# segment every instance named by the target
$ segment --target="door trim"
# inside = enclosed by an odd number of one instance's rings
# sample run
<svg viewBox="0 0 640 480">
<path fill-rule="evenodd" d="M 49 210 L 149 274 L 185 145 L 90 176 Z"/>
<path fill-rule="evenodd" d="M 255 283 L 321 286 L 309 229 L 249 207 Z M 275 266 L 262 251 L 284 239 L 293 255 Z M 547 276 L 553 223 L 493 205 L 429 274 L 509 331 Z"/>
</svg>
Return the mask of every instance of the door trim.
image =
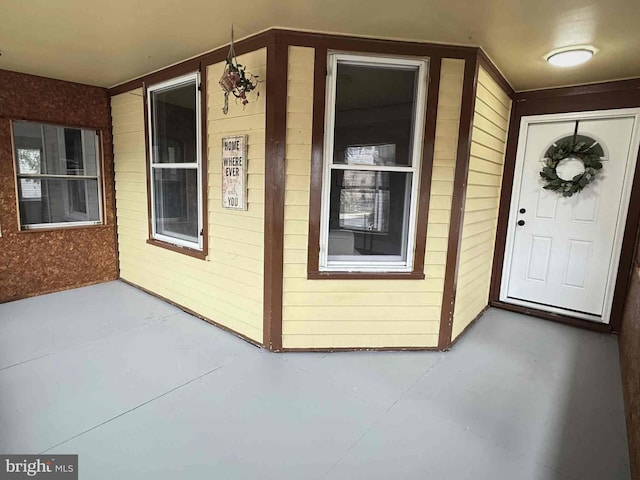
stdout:
<svg viewBox="0 0 640 480">
<path fill-rule="evenodd" d="M 507 223 L 499 296 L 499 302 L 560 314 L 569 317 L 609 324 L 611 315 L 620 260 L 636 167 L 638 157 L 637 153 L 640 147 L 640 108 L 626 108 L 620 109 L 522 116 L 518 133 L 515 165 L 510 196 L 511 198 Z M 602 316 L 570 311 L 565 309 L 507 297 L 508 282 L 511 269 L 511 254 L 513 247 L 518 204 L 524 164 L 524 157 L 527 140 L 526 133 L 530 124 L 550 123 L 567 120 L 621 118 L 622 117 L 634 117 L 634 122 L 621 197 L 620 208 L 614 238 L 612 256 L 610 262 Z"/>
</svg>

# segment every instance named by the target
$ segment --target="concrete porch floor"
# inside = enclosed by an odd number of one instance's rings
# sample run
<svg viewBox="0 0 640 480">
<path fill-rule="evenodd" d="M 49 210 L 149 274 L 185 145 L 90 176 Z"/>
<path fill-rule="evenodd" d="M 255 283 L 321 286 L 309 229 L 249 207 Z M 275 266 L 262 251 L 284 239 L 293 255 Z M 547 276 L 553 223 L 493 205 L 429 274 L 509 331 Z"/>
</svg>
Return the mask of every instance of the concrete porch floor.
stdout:
<svg viewBox="0 0 640 480">
<path fill-rule="evenodd" d="M 518 479 L 609 480 L 630 478 L 616 338 L 501 311 L 491 309 L 448 354 L 434 352 L 268 353 L 123 283 L 113 282 L 0 305 L 0 453 L 79 453 L 80 479 L 327 479 Z"/>
</svg>

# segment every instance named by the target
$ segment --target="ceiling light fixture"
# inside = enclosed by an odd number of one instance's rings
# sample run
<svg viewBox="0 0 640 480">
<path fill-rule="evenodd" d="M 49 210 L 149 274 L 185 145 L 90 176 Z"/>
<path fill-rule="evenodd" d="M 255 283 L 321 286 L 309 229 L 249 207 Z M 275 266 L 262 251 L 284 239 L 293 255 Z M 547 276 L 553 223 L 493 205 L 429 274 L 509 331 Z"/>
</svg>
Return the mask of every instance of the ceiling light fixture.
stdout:
<svg viewBox="0 0 640 480">
<path fill-rule="evenodd" d="M 545 56 L 546 61 L 555 66 L 562 67 L 569 67 L 581 64 L 589 60 L 595 54 L 596 50 L 594 47 L 588 46 L 577 46 L 554 50 Z"/>
</svg>

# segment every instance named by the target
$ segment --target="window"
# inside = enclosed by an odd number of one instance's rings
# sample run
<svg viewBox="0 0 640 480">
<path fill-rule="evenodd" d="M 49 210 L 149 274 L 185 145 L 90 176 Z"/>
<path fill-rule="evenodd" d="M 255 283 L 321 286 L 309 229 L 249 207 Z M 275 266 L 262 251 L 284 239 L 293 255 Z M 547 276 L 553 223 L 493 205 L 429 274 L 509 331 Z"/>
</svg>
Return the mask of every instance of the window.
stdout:
<svg viewBox="0 0 640 480">
<path fill-rule="evenodd" d="M 179 246 L 202 250 L 202 208 L 201 129 L 199 79 L 198 73 L 193 73 L 151 87 L 147 90 L 149 135 L 152 237 Z"/>
<path fill-rule="evenodd" d="M 413 265 L 418 186 L 425 113 L 427 61 L 417 59 L 360 56 L 336 53 L 329 55 L 328 65 L 322 205 L 321 210 L 320 271 L 395 272 L 412 271 Z"/>
<path fill-rule="evenodd" d="M 72 128 L 14 120 L 13 125 L 18 192 L 19 213 L 21 228 L 28 229 L 47 227 L 100 224 L 102 216 L 102 203 L 99 154 L 99 136 L 96 130 Z"/>
</svg>

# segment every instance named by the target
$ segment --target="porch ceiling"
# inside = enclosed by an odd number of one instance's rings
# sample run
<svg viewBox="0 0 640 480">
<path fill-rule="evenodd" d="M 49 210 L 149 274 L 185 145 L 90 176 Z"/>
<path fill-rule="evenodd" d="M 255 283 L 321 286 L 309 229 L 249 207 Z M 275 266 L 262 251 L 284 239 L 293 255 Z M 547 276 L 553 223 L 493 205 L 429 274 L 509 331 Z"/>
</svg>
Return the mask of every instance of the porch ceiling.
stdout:
<svg viewBox="0 0 640 480">
<path fill-rule="evenodd" d="M 379 37 L 482 46 L 517 91 L 633 77 L 640 75 L 640 28 L 640 9 L 637 0 L 402 0 L 391 2 L 375 0 L 253 0 L 249 2 L 223 2 L 219 0 L 155 0 L 149 3 L 138 0 L 29 0 L 3 0 L 0 22 L 0 68 L 107 87 L 112 86 L 228 43 L 230 24 L 234 22 L 238 39 L 274 26 Z M 562 69 L 548 65 L 542 57 L 550 50 L 574 44 L 592 44 L 601 51 L 584 66 Z"/>
</svg>

